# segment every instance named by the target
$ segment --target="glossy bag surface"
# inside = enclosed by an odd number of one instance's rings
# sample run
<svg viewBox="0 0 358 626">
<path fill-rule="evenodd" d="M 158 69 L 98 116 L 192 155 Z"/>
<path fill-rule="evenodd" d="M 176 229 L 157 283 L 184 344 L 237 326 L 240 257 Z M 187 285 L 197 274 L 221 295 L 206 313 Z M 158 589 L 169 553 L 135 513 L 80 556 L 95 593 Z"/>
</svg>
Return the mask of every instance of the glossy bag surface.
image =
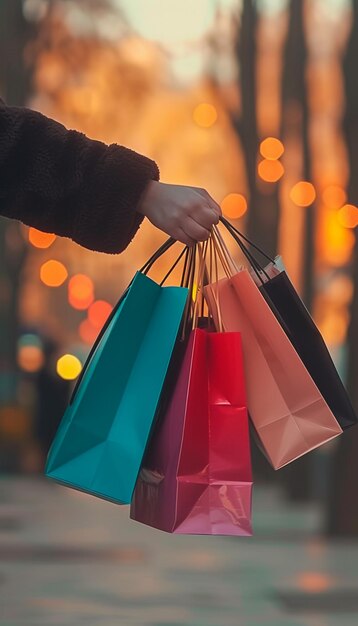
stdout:
<svg viewBox="0 0 358 626">
<path fill-rule="evenodd" d="M 246 399 L 242 360 L 241 339 L 239 333 L 212 333 L 202 329 L 195 329 L 191 334 L 175 387 L 164 415 L 160 418 L 151 438 L 135 489 L 131 506 L 131 518 L 138 521 L 171 533 L 194 534 L 251 535 L 251 502 L 252 480 Z"/>
<path fill-rule="evenodd" d="M 48 477 L 69 486 L 118 503 L 129 503 L 131 498 L 176 340 L 189 290 L 179 287 L 162 287 L 143 274 L 138 272 L 113 314 L 86 368 L 82 379 L 64 416 L 49 453 L 45 472 Z"/>
<path fill-rule="evenodd" d="M 217 300 L 220 304 L 222 325 L 225 331 L 239 331 L 242 335 L 244 362 L 249 414 L 263 450 L 274 468 L 278 469 L 341 434 L 342 430 L 336 419 L 286 334 L 277 320 L 249 273 L 245 270 L 205 287 L 204 292 L 213 316 L 217 318 Z"/>
</svg>

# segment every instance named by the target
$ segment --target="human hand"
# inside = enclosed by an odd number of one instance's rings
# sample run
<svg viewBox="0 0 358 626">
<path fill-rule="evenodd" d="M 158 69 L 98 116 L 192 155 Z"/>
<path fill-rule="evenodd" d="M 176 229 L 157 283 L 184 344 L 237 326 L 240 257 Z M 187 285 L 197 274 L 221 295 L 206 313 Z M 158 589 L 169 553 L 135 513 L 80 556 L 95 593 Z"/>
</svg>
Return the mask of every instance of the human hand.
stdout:
<svg viewBox="0 0 358 626">
<path fill-rule="evenodd" d="M 192 245 L 198 241 L 204 241 L 208 239 L 213 225 L 218 223 L 221 212 L 220 206 L 214 201 L 206 190 L 194 187 L 168 184 L 154 181 L 150 181 L 144 193 L 142 200 L 137 210 L 148 218 L 151 223 L 177 240 L 187 245 Z"/>
</svg>

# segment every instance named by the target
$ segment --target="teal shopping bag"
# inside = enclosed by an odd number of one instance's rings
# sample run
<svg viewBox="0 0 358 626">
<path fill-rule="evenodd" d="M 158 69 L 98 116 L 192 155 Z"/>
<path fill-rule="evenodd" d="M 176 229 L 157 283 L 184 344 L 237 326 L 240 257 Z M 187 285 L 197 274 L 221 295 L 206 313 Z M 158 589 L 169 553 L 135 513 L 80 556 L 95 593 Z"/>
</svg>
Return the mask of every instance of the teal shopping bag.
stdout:
<svg viewBox="0 0 358 626">
<path fill-rule="evenodd" d="M 137 272 L 132 282 L 114 311 L 90 358 L 61 423 L 49 453 L 45 471 L 47 477 L 73 488 L 122 504 L 130 502 L 179 330 L 188 296 L 188 289 L 183 287 L 162 287 L 141 272 Z"/>
</svg>

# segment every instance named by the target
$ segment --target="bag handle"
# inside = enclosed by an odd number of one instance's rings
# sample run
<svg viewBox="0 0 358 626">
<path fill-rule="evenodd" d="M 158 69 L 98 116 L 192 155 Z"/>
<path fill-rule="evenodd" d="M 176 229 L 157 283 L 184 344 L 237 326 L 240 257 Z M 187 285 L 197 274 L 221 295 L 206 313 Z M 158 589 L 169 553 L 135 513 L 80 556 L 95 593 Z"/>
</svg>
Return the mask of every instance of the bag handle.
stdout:
<svg viewBox="0 0 358 626">
<path fill-rule="evenodd" d="M 273 263 L 276 261 L 273 259 L 265 252 L 258 246 L 252 242 L 249 238 L 240 231 L 230 222 L 222 216 L 220 216 L 220 220 L 223 225 L 229 230 L 232 235 L 236 234 L 240 238 L 241 238 L 268 260 Z"/>
<path fill-rule="evenodd" d="M 211 291 L 215 304 L 218 322 L 218 328 L 219 332 L 224 332 L 220 303 L 218 295 L 218 288 L 219 278 L 218 265 L 217 261 L 220 256 L 221 252 L 219 248 L 218 244 L 216 240 L 216 232 L 213 228 L 212 236 L 210 238 L 210 268 L 211 286 L 214 287 Z M 212 259 L 214 256 L 215 280 L 213 283 L 212 279 L 212 275 L 211 271 L 212 265 Z"/>
<path fill-rule="evenodd" d="M 246 241 L 250 241 L 239 231 L 232 226 L 233 225 L 224 218 L 220 218 L 227 229 L 239 246 L 242 252 L 248 261 L 255 273 L 259 281 L 263 284 L 265 282 L 262 277 L 263 273 L 269 281 L 270 277 L 264 268 L 257 260 L 252 254 L 248 248 L 242 241 L 240 238 L 241 237 Z M 258 250 L 262 255 L 272 263 L 276 262 L 264 252 L 260 248 L 254 244 L 252 244 L 254 248 Z M 226 248 L 225 244 L 220 234 L 221 244 Z"/>
<path fill-rule="evenodd" d="M 197 243 L 193 246 L 188 248 L 182 280 L 182 286 L 187 287 L 189 292 L 184 310 L 182 324 L 182 329 L 180 335 L 180 341 L 185 341 L 187 328 L 190 319 L 192 319 L 193 311 L 193 296 L 195 277 Z"/>
<path fill-rule="evenodd" d="M 122 294 L 119 300 L 114 307 L 100 331 L 93 345 L 92 346 L 81 371 L 78 377 L 70 399 L 69 404 L 71 406 L 74 400 L 80 384 L 92 358 L 98 346 L 113 318 L 128 292 L 132 284 L 133 278 L 128 286 Z M 171 248 L 176 241 L 174 238 L 170 237 L 159 247 L 142 267 L 139 272 L 147 275 L 153 264 Z M 162 285 L 179 262 L 186 250 L 185 247 L 160 284 Z"/>
<path fill-rule="evenodd" d="M 176 241 L 174 238 L 170 237 L 152 254 L 152 255 L 140 269 L 137 271 L 147 274 L 153 265 L 166 251 L 170 249 Z"/>
<path fill-rule="evenodd" d="M 250 251 L 244 244 L 236 233 L 231 227 L 231 223 L 227 223 L 226 227 L 228 231 L 234 239 L 239 246 L 242 252 L 250 264 L 253 268 L 257 272 L 263 271 L 263 267 L 255 258 Z M 226 249 L 226 245 L 219 232 L 218 237 L 220 241 L 221 247 L 222 245 Z"/>
<path fill-rule="evenodd" d="M 202 289 L 204 281 L 205 272 L 206 266 L 206 259 L 208 247 L 208 241 L 202 244 L 200 243 L 197 244 L 197 250 L 199 258 L 199 262 L 198 269 L 196 291 L 195 296 L 195 300 L 193 306 L 192 329 L 196 328 L 198 323 L 199 315 L 199 308 L 203 309 L 203 296 Z"/>
</svg>

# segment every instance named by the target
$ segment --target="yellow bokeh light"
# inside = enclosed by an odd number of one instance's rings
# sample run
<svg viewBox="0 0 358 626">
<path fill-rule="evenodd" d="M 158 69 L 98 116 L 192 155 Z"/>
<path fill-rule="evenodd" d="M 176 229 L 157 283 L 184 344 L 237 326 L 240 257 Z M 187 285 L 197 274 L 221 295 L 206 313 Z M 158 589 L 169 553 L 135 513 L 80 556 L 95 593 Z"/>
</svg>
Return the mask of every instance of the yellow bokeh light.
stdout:
<svg viewBox="0 0 358 626">
<path fill-rule="evenodd" d="M 225 216 L 232 219 L 237 219 L 243 216 L 247 210 L 247 203 L 246 199 L 242 194 L 236 193 L 230 193 L 225 197 L 221 203 L 221 208 Z"/>
<path fill-rule="evenodd" d="M 282 177 L 284 173 L 284 167 L 280 161 L 265 159 L 258 164 L 258 173 L 261 179 L 267 182 L 273 183 L 278 181 Z"/>
<path fill-rule="evenodd" d="M 355 228 L 358 224 L 358 209 L 355 205 L 349 204 L 345 204 L 338 212 L 337 217 L 340 225 L 346 228 Z"/>
<path fill-rule="evenodd" d="M 325 204 L 328 208 L 334 209 L 338 209 L 342 207 L 346 201 L 347 197 L 345 190 L 341 187 L 337 185 L 330 185 L 324 189 L 323 194 L 323 200 Z"/>
<path fill-rule="evenodd" d="M 204 128 L 208 128 L 214 125 L 217 120 L 218 116 L 216 108 L 212 104 L 206 103 L 201 103 L 194 108 L 193 115 L 193 119 L 197 125 Z"/>
<path fill-rule="evenodd" d="M 28 234 L 28 238 L 30 243 L 35 247 L 45 249 L 51 246 L 56 239 L 56 235 L 48 233 L 43 232 L 32 227 L 30 227 Z"/>
<path fill-rule="evenodd" d="M 260 152 L 262 156 L 266 159 L 271 160 L 275 160 L 279 159 L 282 155 L 284 151 L 284 146 L 282 142 L 278 139 L 273 137 L 268 137 L 260 143 Z"/>
<path fill-rule="evenodd" d="M 305 181 L 300 181 L 291 188 L 290 194 L 290 198 L 297 206 L 306 207 L 310 206 L 314 201 L 316 197 L 316 192 L 314 187 L 312 183 Z"/>
<path fill-rule="evenodd" d="M 38 371 L 42 366 L 44 362 L 44 355 L 42 350 L 39 346 L 33 345 L 24 345 L 19 348 L 17 354 L 17 360 L 19 367 L 23 370 L 27 372 L 33 373 Z"/>
<path fill-rule="evenodd" d="M 73 380 L 78 377 L 82 369 L 82 365 L 79 359 L 75 356 L 71 354 L 66 354 L 58 359 L 57 364 L 57 372 L 60 377 L 66 380 Z"/>
<path fill-rule="evenodd" d="M 42 282 L 46 285 L 52 287 L 57 287 L 63 284 L 67 278 L 68 273 L 65 267 L 61 262 L 54 260 L 49 260 L 42 265 L 40 269 L 40 277 Z"/>
</svg>

